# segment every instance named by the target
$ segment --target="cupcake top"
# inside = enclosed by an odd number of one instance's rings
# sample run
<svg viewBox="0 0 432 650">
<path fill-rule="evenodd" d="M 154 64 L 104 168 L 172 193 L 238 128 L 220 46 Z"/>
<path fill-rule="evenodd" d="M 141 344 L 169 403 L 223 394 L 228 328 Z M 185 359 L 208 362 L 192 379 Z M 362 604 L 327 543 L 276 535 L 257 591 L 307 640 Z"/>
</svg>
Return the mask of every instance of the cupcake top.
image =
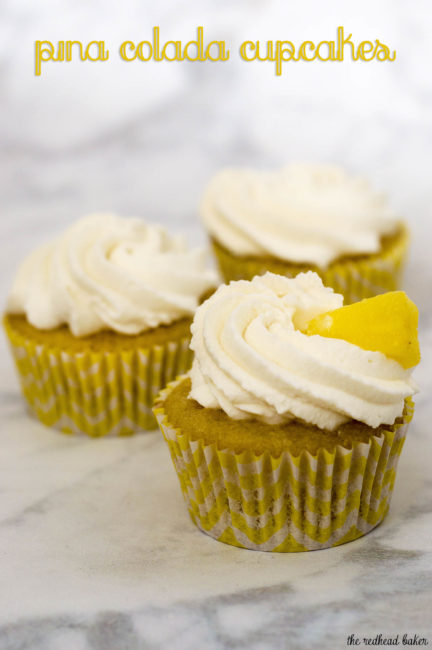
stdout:
<svg viewBox="0 0 432 650">
<path fill-rule="evenodd" d="M 160 226 L 152 225 L 136 218 L 122 218 L 112 214 L 96 214 L 81 218 L 60 236 L 31 253 L 21 265 L 13 283 L 6 308 L 9 313 L 22 313 L 33 326 L 39 329 L 50 329 L 66 324 L 75 336 L 85 336 L 104 329 L 110 329 L 120 333 L 133 335 L 193 314 L 203 294 L 216 285 L 216 273 L 206 269 L 204 249 L 188 250 L 181 238 L 171 236 Z"/>
<path fill-rule="evenodd" d="M 191 347 L 196 354 L 190 374 L 192 386 L 190 396 L 204 407 L 221 409 L 233 419 L 255 418 L 270 424 L 278 424 L 295 418 L 331 431 L 350 419 L 356 419 L 372 427 L 393 423 L 403 412 L 405 398 L 417 391 L 409 370 L 379 351 L 369 351 L 345 340 L 303 333 L 311 320 L 320 314 L 340 308 L 343 302 L 342 296 L 325 287 L 317 274 L 309 271 L 291 279 L 270 273 L 256 277 L 251 281 L 238 281 L 222 286 L 197 309 L 193 322 Z"/>
<path fill-rule="evenodd" d="M 371 254 L 380 251 L 382 237 L 394 233 L 398 227 L 398 221 L 383 196 L 374 192 L 365 180 L 348 174 L 343 170 L 333 166 L 291 165 L 276 171 L 267 171 L 237 168 L 223 170 L 215 176 L 206 189 L 201 206 L 202 219 L 211 235 L 222 245 L 234 254 L 241 256 L 269 256 L 294 263 L 305 263 L 324 268 L 340 257 L 350 255 Z"/>
</svg>

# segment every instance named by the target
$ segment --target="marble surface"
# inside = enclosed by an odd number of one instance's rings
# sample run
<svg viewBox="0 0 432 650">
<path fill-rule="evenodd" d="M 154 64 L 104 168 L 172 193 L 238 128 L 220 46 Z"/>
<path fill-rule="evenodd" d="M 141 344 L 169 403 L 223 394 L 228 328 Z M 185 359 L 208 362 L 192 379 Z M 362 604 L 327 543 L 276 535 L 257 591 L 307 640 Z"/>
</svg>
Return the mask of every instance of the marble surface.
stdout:
<svg viewBox="0 0 432 650">
<path fill-rule="evenodd" d="M 106 209 L 145 216 L 183 232 L 192 241 L 205 241 L 196 218 L 196 205 L 204 182 L 215 169 L 228 164 L 270 164 L 296 160 L 330 160 L 367 175 L 392 196 L 393 205 L 410 223 L 414 239 L 404 287 L 419 306 L 423 361 L 415 376 L 421 388 L 416 400 L 416 412 L 401 459 L 391 511 L 384 524 L 365 538 L 335 549 L 305 554 L 265 554 L 231 548 L 204 536 L 189 521 L 162 436 L 157 431 L 125 440 L 92 440 L 65 437 L 42 426 L 26 414 L 4 339 L 0 344 L 0 650 L 175 650 L 214 649 L 345 648 L 348 636 L 419 634 L 432 642 L 430 607 L 432 600 L 432 443 L 431 428 L 432 348 L 431 183 L 432 99 L 428 45 L 432 21 L 429 3 L 396 1 L 312 3 L 312 9 L 282 2 L 180 2 L 154 3 L 129 0 L 124 3 L 100 2 L 83 5 L 71 1 L 30 3 L 7 0 L 0 5 L 0 141 L 0 241 L 0 293 L 3 301 L 18 261 L 31 248 L 86 211 Z M 363 38 L 379 36 L 397 46 L 400 58 L 393 65 L 297 65 L 278 80 L 266 66 L 245 65 L 236 60 L 222 66 L 90 66 L 50 67 L 42 78 L 32 77 L 32 51 L 34 38 L 105 38 L 114 45 L 127 38 L 146 38 L 154 23 L 172 34 L 189 34 L 202 23 L 214 38 L 224 37 L 236 43 L 247 37 L 324 38 L 342 24 Z"/>
</svg>

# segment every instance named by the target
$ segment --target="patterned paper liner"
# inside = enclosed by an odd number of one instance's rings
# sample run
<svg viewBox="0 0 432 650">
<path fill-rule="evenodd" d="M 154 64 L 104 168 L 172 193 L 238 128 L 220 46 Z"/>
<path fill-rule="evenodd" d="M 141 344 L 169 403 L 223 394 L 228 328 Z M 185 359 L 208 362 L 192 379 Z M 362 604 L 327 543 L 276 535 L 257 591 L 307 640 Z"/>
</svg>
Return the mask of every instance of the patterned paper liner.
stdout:
<svg viewBox="0 0 432 650">
<path fill-rule="evenodd" d="M 50 347 L 31 340 L 16 331 L 6 321 L 5 326 L 23 392 L 31 411 L 40 421 L 65 433 L 84 434 L 94 437 L 131 435 L 141 430 L 154 429 L 157 425 L 152 409 L 155 397 L 164 386 L 179 374 L 187 371 L 191 367 L 192 353 L 189 348 L 190 337 L 186 337 L 146 349 L 142 348 L 104 352 L 73 352 Z"/>
<path fill-rule="evenodd" d="M 154 409 L 161 430 L 168 445 L 190 516 L 200 530 L 219 541 L 247 549 L 278 552 L 291 552 L 317 550 L 339 545 L 365 535 L 382 521 L 388 512 L 396 474 L 397 464 L 414 409 L 414 403 L 408 399 L 406 413 L 402 422 L 391 427 L 383 435 L 372 437 L 368 443 L 354 443 L 351 450 L 338 445 L 332 453 L 322 448 L 315 456 L 304 450 L 298 457 L 286 451 L 276 458 L 267 452 L 257 456 L 250 452 L 236 453 L 229 449 L 218 449 L 215 444 L 206 444 L 201 440 L 193 441 L 168 422 L 163 403 L 170 390 L 184 378 L 180 378 L 161 392 Z"/>
<path fill-rule="evenodd" d="M 250 280 L 256 275 L 260 275 L 268 271 L 290 277 L 294 276 L 303 271 L 312 270 L 318 273 L 325 286 L 330 286 L 338 293 L 344 295 L 346 304 L 377 295 L 384 292 L 398 289 L 400 285 L 400 278 L 408 247 L 409 237 L 407 229 L 401 226 L 400 233 L 390 245 L 380 254 L 371 255 L 358 260 L 352 259 L 332 264 L 326 269 L 321 269 L 315 266 L 295 265 L 277 259 L 259 258 L 235 256 L 213 239 L 212 246 L 220 270 L 225 282 L 242 279 Z"/>
</svg>

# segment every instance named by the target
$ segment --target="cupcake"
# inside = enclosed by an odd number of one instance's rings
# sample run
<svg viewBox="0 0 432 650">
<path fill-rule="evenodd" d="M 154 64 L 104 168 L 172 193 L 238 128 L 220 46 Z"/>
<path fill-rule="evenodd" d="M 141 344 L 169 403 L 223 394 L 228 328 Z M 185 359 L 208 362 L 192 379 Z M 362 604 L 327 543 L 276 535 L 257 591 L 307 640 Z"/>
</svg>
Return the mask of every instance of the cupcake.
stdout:
<svg viewBox="0 0 432 650">
<path fill-rule="evenodd" d="M 167 387 L 156 401 L 155 414 L 167 442 L 192 521 L 205 533 L 222 542 L 249 549 L 281 552 L 314 550 L 339 545 L 364 535 L 383 520 L 389 507 L 399 457 L 414 407 L 410 397 L 417 391 L 409 369 L 419 361 L 416 308 L 403 292 L 393 292 L 344 307 L 342 296 L 325 287 L 317 274 L 308 271 L 292 279 L 269 273 L 249 281 L 235 281 L 221 287 L 198 308 L 193 321 L 191 348 L 196 352 L 191 371 Z"/>
<path fill-rule="evenodd" d="M 291 277 L 308 270 L 314 270 L 327 286 L 342 294 L 348 303 L 398 288 L 401 271 L 408 245 L 408 230 L 390 209 L 384 197 L 375 193 L 366 181 L 349 175 L 337 167 L 323 166 L 293 165 L 274 172 L 246 169 L 226 169 L 215 176 L 205 191 L 201 206 L 201 217 L 210 235 L 214 252 L 225 281 L 251 279 L 268 271 Z"/>
<path fill-rule="evenodd" d="M 32 412 L 44 423 L 67 433 L 84 433 L 91 436 L 126 435 L 156 426 L 152 410 L 154 397 L 165 384 L 190 368 L 191 354 L 189 347 L 191 321 L 198 303 L 216 284 L 215 273 L 206 269 L 204 250 L 188 250 L 181 239 L 171 236 L 162 228 L 134 218 L 122 218 L 109 214 L 96 214 L 80 219 L 60 236 L 31 253 L 20 267 L 13 283 L 7 303 L 4 324 L 19 375 L 23 394 Z"/>
</svg>

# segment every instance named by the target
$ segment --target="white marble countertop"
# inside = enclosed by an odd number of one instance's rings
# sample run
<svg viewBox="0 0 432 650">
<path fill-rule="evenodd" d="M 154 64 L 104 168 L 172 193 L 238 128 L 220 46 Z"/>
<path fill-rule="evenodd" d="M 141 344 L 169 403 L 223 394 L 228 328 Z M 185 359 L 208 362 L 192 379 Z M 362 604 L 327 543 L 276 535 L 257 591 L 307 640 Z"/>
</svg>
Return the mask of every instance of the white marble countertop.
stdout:
<svg viewBox="0 0 432 650">
<path fill-rule="evenodd" d="M 432 140 L 432 97 L 427 47 L 432 21 L 427 1 L 409 7 L 400 1 L 350 3 L 334 0 L 332 13 L 317 0 L 313 11 L 276 2 L 260 4 L 243 0 L 234 8 L 206 0 L 202 16 L 195 2 L 162 4 L 157 12 L 154 3 L 128 0 L 129 15 L 121 14 L 117 2 L 82 10 L 72 0 L 34 5 L 29 0 L 19 3 L 6 2 L 1 6 L 0 125 L 0 229 L 0 290 L 3 301 L 17 264 L 26 252 L 84 212 L 107 209 L 146 217 L 185 232 L 191 241 L 203 241 L 195 211 L 202 185 L 215 168 L 229 164 L 268 164 L 306 159 L 335 161 L 367 175 L 391 195 L 395 208 L 408 219 L 413 233 L 412 250 L 404 287 L 419 306 L 423 361 L 415 376 L 422 389 L 416 400 L 416 413 L 401 457 L 391 511 L 386 521 L 365 538 L 335 549 L 301 554 L 270 554 L 251 552 L 219 544 L 201 533 L 190 523 L 162 435 L 156 431 L 129 439 L 90 440 L 63 436 L 27 416 L 3 337 L 0 344 L 0 650 L 177 650 L 345 648 L 349 635 L 363 636 L 416 634 L 432 640 L 432 432 L 432 304 L 430 144 Z M 128 66 L 52 66 L 43 78 L 32 77 L 32 50 L 34 38 L 106 38 L 115 44 L 129 36 L 146 38 L 151 25 L 159 24 L 173 34 L 203 23 L 216 39 L 221 32 L 235 42 L 251 34 L 274 35 L 283 22 L 288 38 L 325 37 L 341 24 L 363 37 L 381 37 L 395 43 L 401 56 L 393 65 L 296 66 L 279 80 L 266 68 L 232 62 L 223 67 L 166 66 L 159 69 Z M 13 51 L 18 35 L 23 47 Z"/>
</svg>

